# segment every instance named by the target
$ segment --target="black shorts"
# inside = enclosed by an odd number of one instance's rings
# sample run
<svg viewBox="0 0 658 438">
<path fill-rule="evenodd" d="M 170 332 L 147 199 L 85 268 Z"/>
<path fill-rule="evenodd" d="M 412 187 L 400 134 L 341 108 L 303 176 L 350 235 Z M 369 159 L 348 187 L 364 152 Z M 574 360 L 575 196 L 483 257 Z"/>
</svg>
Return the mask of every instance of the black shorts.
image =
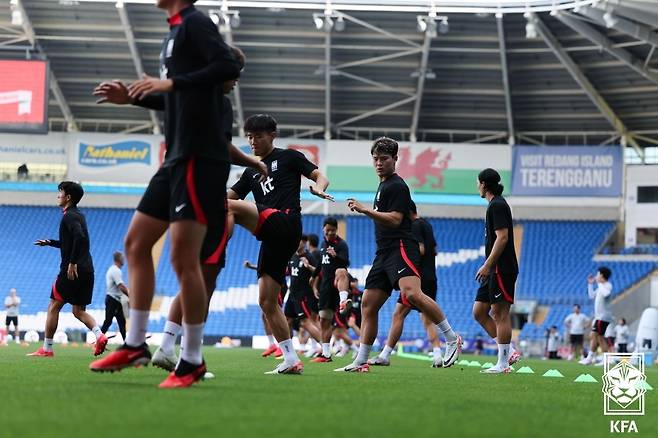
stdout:
<svg viewBox="0 0 658 438">
<path fill-rule="evenodd" d="M 436 282 L 424 281 L 421 278 L 421 288 L 423 293 L 434 301 L 436 301 L 437 291 L 437 286 Z M 414 310 L 418 311 L 418 309 L 414 306 L 401 294 L 398 298 L 397 303 L 402 304 Z"/>
<path fill-rule="evenodd" d="M 604 336 L 606 330 L 610 322 L 601 320 L 595 320 L 594 324 L 593 325 L 592 331 L 602 336 Z"/>
<path fill-rule="evenodd" d="M 226 184 L 231 166 L 227 163 L 220 163 L 193 158 L 186 160 L 180 161 L 166 167 L 161 167 L 151 179 L 147 188 L 137 208 L 142 213 L 160 220 L 170 222 L 187 219 L 194 220 L 211 228 L 216 227 L 222 227 L 226 220 Z"/>
<path fill-rule="evenodd" d="M 584 335 L 580 334 L 581 335 L 575 334 L 571 334 L 570 337 L 570 344 L 573 346 L 582 346 L 583 344 L 584 339 Z"/>
<path fill-rule="evenodd" d="M 257 272 L 259 278 L 267 274 L 280 284 L 285 284 L 285 274 L 289 260 L 298 248 L 302 233 L 301 217 L 298 211 L 289 210 L 285 211 L 269 208 L 257 204 L 259 219 L 254 235 L 262 242 L 260 247 Z"/>
<path fill-rule="evenodd" d="M 18 316 L 6 316 L 6 320 L 5 324 L 7 327 L 11 324 L 13 323 L 14 328 L 18 327 Z"/>
<path fill-rule="evenodd" d="M 328 310 L 337 311 L 339 307 L 340 301 L 340 297 L 338 289 L 335 286 L 335 279 L 333 282 L 320 288 L 319 293 L 318 309 L 323 310 Z"/>
<path fill-rule="evenodd" d="M 300 318 L 304 318 L 306 317 L 300 302 L 296 299 L 289 295 L 284 307 L 284 315 L 288 318 L 295 319 Z"/>
<path fill-rule="evenodd" d="M 350 314 L 351 313 L 348 313 L 344 315 L 340 314 L 340 312 L 335 312 L 334 315 L 332 322 L 332 326 L 335 328 L 340 328 L 349 329 L 348 322 Z"/>
<path fill-rule="evenodd" d="M 558 352 L 556 351 L 550 351 L 549 354 L 549 359 L 559 359 Z"/>
<path fill-rule="evenodd" d="M 59 302 L 75 305 L 80 305 L 85 306 L 91 304 L 94 284 L 94 272 L 78 272 L 78 278 L 74 280 L 69 280 L 65 273 L 60 273 L 52 287 L 50 298 Z"/>
<path fill-rule="evenodd" d="M 401 240 L 399 242 L 399 246 L 381 250 L 378 250 L 369 273 L 366 280 L 365 289 L 379 289 L 390 295 L 393 289 L 399 290 L 399 279 L 410 276 L 416 276 L 420 278 L 418 267 L 420 264 L 420 255 L 418 243 L 412 240 Z"/>
<path fill-rule="evenodd" d="M 319 304 L 318 300 L 312 292 L 309 294 L 305 295 L 301 301 L 302 308 L 305 313 L 307 318 L 312 318 L 313 314 L 318 314 L 319 310 Z"/>
<path fill-rule="evenodd" d="M 483 302 L 493 304 L 501 302 L 507 302 L 510 304 L 514 304 L 515 285 L 518 273 L 509 274 L 501 273 L 497 271 L 490 273 L 486 280 L 482 283 L 478 289 L 475 301 Z"/>
<path fill-rule="evenodd" d="M 207 229 L 206 235 L 202 244 L 201 255 L 201 262 L 205 265 L 217 266 L 221 269 L 225 266 L 226 254 L 226 248 L 228 241 L 228 221 L 226 197 L 224 193 L 224 197 L 223 201 L 225 206 L 224 218 L 223 222 L 214 226 L 209 226 Z"/>
<path fill-rule="evenodd" d="M 627 343 L 621 344 L 622 343 L 618 344 L 618 350 L 616 350 L 620 353 L 627 353 Z"/>
</svg>

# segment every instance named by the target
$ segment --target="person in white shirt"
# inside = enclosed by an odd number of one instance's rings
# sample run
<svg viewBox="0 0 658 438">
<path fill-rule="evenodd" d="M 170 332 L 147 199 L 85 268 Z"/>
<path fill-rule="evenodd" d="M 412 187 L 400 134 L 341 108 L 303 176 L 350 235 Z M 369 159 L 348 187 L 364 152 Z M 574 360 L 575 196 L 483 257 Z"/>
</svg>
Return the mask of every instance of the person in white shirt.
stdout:
<svg viewBox="0 0 658 438">
<path fill-rule="evenodd" d="M 590 349 L 586 358 L 582 359 L 579 363 L 585 365 L 589 365 L 593 363 L 597 347 L 600 347 L 603 353 L 608 352 L 608 345 L 605 337 L 605 333 L 608 326 L 613 320 L 612 313 L 610 309 L 610 305 L 612 292 L 612 285 L 609 281 L 612 274 L 611 270 L 605 266 L 598 269 L 597 277 L 588 276 L 588 294 L 589 298 L 594 300 L 594 323 L 592 329 L 592 337 L 590 343 Z M 596 289 L 594 287 L 594 282 L 598 283 Z"/>
<path fill-rule="evenodd" d="M 617 347 L 617 352 L 622 353 L 627 353 L 627 347 L 629 336 L 629 331 L 628 327 L 624 318 L 620 318 L 617 325 L 615 327 L 615 336 Z"/>
<path fill-rule="evenodd" d="M 113 255 L 114 263 L 108 269 L 106 273 L 106 289 L 107 293 L 105 301 L 105 320 L 101 328 L 102 333 L 106 333 L 111 325 L 115 317 L 124 342 L 126 338 L 126 320 L 123 309 L 122 302 L 122 295 L 128 296 L 129 292 L 122 278 L 121 268 L 124 263 L 124 255 L 119 251 L 115 251 Z"/>
<path fill-rule="evenodd" d="M 558 350 L 560 343 L 560 335 L 557 329 L 557 326 L 552 326 L 548 334 L 548 340 L 547 344 L 548 358 L 551 359 L 561 359 L 558 355 Z"/>
<path fill-rule="evenodd" d="M 570 344 L 570 351 L 569 360 L 571 360 L 575 357 L 581 358 L 582 354 L 585 330 L 589 327 L 589 319 L 586 314 L 581 313 L 580 305 L 577 304 L 573 306 L 573 312 L 566 317 L 563 324 L 566 326 Z"/>
<path fill-rule="evenodd" d="M 17 296 L 17 292 L 15 288 L 11 288 L 9 294 L 5 299 L 6 319 L 6 324 L 5 322 L 7 333 L 11 332 L 10 331 L 10 325 L 13 324 L 14 332 L 14 339 L 16 343 L 20 343 L 20 336 L 19 332 L 18 321 L 19 307 L 21 302 L 20 297 Z"/>
<path fill-rule="evenodd" d="M 614 321 L 614 317 L 613 316 L 613 321 L 610 323 L 606 329 L 604 336 L 607 343 L 608 351 L 613 352 L 615 351 L 616 326 L 616 325 Z"/>
</svg>

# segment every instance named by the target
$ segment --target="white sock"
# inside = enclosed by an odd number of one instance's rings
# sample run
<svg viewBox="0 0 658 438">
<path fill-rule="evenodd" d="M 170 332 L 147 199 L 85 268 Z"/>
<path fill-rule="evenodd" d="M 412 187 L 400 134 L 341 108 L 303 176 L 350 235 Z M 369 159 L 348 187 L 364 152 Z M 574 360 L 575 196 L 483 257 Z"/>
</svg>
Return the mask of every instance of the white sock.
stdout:
<svg viewBox="0 0 658 438">
<path fill-rule="evenodd" d="M 385 360 L 388 360 L 393 350 L 392 348 L 387 345 L 385 345 L 385 346 L 381 352 L 380 351 L 379 357 Z"/>
<path fill-rule="evenodd" d="M 447 319 L 443 320 L 437 324 L 438 329 L 442 332 L 446 342 L 454 342 L 457 340 L 457 336 L 453 330 L 452 329 Z"/>
<path fill-rule="evenodd" d="M 144 311 L 135 309 L 130 309 L 130 328 L 127 334 L 125 344 L 131 347 L 137 347 L 141 345 L 145 342 L 146 331 L 149 315 L 149 310 Z"/>
<path fill-rule="evenodd" d="M 592 360 L 594 356 L 594 351 L 590 349 L 586 358 L 589 360 Z"/>
<path fill-rule="evenodd" d="M 313 351 L 317 350 L 317 349 L 319 345 L 317 341 L 315 339 L 311 338 L 311 347 L 313 350 Z"/>
<path fill-rule="evenodd" d="M 169 355 L 173 354 L 176 340 L 182 329 L 182 326 L 174 322 L 170 321 L 166 321 L 164 328 L 164 331 L 162 341 L 160 348 L 165 354 Z"/>
<path fill-rule="evenodd" d="M 340 302 L 342 302 L 348 299 L 349 295 L 349 292 L 347 291 L 339 291 Z"/>
<path fill-rule="evenodd" d="M 97 341 L 103 333 L 102 332 L 98 326 L 95 326 L 91 329 L 94 334 Z"/>
<path fill-rule="evenodd" d="M 277 344 L 275 339 L 273 335 L 267 335 L 270 345 L 275 345 Z"/>
<path fill-rule="evenodd" d="M 330 357 L 331 356 L 330 343 L 322 343 L 322 355 L 326 357 Z"/>
<path fill-rule="evenodd" d="M 184 336 L 183 340 L 184 344 L 181 353 L 181 358 L 186 361 L 194 365 L 199 365 L 203 362 L 201 348 L 203 344 L 203 334 L 204 324 L 187 324 L 183 322 L 183 330 Z"/>
<path fill-rule="evenodd" d="M 434 347 L 433 350 L 433 357 L 436 361 L 436 359 L 442 358 L 442 351 L 440 347 Z"/>
<path fill-rule="evenodd" d="M 44 341 L 43 345 L 43 349 L 47 352 L 52 352 L 53 350 L 53 339 L 51 338 L 45 338 Z"/>
<path fill-rule="evenodd" d="M 278 343 L 279 347 L 283 351 L 284 359 L 285 363 L 290 364 L 295 364 L 300 361 L 293 347 L 292 339 L 287 339 Z"/>
<path fill-rule="evenodd" d="M 368 345 L 363 343 L 361 343 L 359 349 L 358 354 L 354 362 L 352 363 L 359 365 L 361 365 L 367 363 L 371 349 L 372 349 L 372 345 Z"/>
<path fill-rule="evenodd" d="M 508 361 L 510 353 L 510 344 L 498 344 L 498 362 L 496 366 L 501 368 L 505 368 L 509 366 Z"/>
</svg>

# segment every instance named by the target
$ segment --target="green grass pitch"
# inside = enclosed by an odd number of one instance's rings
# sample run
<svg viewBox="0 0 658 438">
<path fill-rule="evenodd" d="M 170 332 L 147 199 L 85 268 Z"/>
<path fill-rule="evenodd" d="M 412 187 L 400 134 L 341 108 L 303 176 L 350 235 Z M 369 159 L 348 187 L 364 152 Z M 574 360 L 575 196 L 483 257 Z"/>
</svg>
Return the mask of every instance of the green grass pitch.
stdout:
<svg viewBox="0 0 658 438">
<path fill-rule="evenodd" d="M 327 364 L 307 363 L 303 376 L 272 376 L 262 374 L 278 364 L 277 359 L 260 357 L 260 350 L 206 348 L 204 354 L 209 368 L 217 377 L 185 390 L 161 390 L 156 387 L 165 377 L 164 371 L 151 367 L 125 370 L 115 374 L 94 374 L 87 369 L 93 355 L 88 347 L 56 347 L 56 358 L 33 358 L 24 356 L 38 346 L 0 346 L 0 389 L 3 401 L 0 416 L 0 437 L 62 437 L 116 438 L 149 437 L 371 437 L 580 437 L 602 437 L 610 435 L 610 417 L 603 416 L 602 367 L 586 367 L 562 361 L 524 360 L 517 366 L 530 366 L 536 374 L 481 375 L 478 368 L 455 366 L 449 369 L 432 369 L 429 362 L 393 356 L 391 367 L 371 368 L 370 374 L 338 374 L 331 370 L 349 362 L 346 357 Z M 640 436 L 658 436 L 658 395 L 657 390 L 646 393 L 646 416 L 626 418 L 636 420 Z M 572 381 L 581 373 L 591 373 L 600 382 L 579 384 Z M 649 384 L 658 388 L 658 367 L 649 367 L 646 374 Z M 550 368 L 558 368 L 566 378 L 547 378 L 540 376 Z M 492 357 L 467 357 L 483 362 Z"/>
</svg>

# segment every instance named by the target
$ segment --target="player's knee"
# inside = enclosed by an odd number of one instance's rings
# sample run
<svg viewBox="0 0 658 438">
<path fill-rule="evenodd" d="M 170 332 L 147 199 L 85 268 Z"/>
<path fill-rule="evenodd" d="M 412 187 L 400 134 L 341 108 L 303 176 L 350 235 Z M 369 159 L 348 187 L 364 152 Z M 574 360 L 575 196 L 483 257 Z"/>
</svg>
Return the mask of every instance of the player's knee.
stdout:
<svg viewBox="0 0 658 438">
<path fill-rule="evenodd" d="M 278 299 L 275 297 L 273 298 L 266 295 L 260 295 L 259 298 L 259 304 L 261 308 L 265 314 L 269 314 L 275 311 L 278 306 Z"/>
<path fill-rule="evenodd" d="M 342 268 L 338 268 L 340 269 L 336 269 L 335 274 L 336 280 L 340 280 L 347 279 L 348 274 L 346 269 Z"/>
<path fill-rule="evenodd" d="M 81 319 L 85 312 L 85 310 L 84 309 L 77 306 L 73 306 L 72 308 L 72 312 L 74 316 L 78 319 Z"/>
<path fill-rule="evenodd" d="M 333 310 L 329 309 L 321 309 L 319 312 L 319 314 L 320 318 L 326 320 L 330 320 L 332 319 L 334 314 Z"/>
</svg>

